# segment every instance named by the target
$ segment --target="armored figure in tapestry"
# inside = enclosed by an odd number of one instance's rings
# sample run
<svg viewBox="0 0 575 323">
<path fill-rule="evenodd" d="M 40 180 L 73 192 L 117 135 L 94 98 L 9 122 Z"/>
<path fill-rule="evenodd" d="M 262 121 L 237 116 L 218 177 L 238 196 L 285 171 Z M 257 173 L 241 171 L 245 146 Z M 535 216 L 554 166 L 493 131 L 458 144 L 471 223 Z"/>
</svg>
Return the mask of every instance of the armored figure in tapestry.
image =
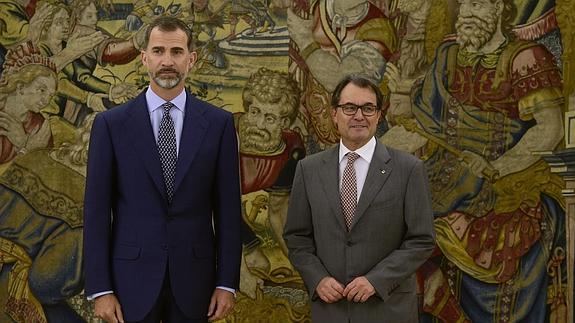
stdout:
<svg viewBox="0 0 575 323">
<path fill-rule="evenodd" d="M 458 1 L 455 39 L 441 44 L 429 70 L 413 88 L 405 88 L 406 83 L 394 68 L 388 70 L 390 88 L 396 95 L 404 93 L 402 100 L 390 108 L 390 115 L 397 124 L 382 139 L 393 146 L 394 137 L 407 130 L 417 134 L 424 140 L 414 140 L 408 148 L 417 152 L 425 160 L 432 189 L 438 250 L 419 271 L 425 282 L 423 309 L 428 319 L 435 317 L 446 322 L 519 322 L 527 319 L 542 323 L 546 317 L 565 318 L 565 291 L 554 277 L 565 271 L 564 203 L 561 196 L 562 180 L 550 172 L 549 167 L 537 153 L 556 149 L 563 138 L 563 106 L 562 77 L 555 58 L 545 46 L 532 41 L 519 40 L 511 30 L 516 6 L 512 1 L 500 0 Z M 425 147 L 413 146 L 417 141 Z"/>
</svg>

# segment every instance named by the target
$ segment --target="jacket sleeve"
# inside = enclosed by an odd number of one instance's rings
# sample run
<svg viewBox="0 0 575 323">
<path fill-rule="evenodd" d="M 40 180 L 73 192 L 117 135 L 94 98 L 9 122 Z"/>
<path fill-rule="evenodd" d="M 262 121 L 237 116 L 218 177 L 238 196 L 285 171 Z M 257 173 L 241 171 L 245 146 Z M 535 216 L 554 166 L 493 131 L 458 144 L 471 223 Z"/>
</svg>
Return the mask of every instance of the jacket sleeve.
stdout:
<svg viewBox="0 0 575 323">
<path fill-rule="evenodd" d="M 241 254 L 242 243 L 240 235 L 241 227 L 241 199 L 239 173 L 239 164 L 238 143 L 234 126 L 232 115 L 228 114 L 226 119 L 220 143 L 215 187 L 214 216 L 214 222 L 217 239 L 217 268 L 216 285 L 235 289 L 239 289 L 239 281 Z"/>
<path fill-rule="evenodd" d="M 403 203 L 404 222 L 406 227 L 406 231 L 401 246 L 383 259 L 365 275 L 376 290 L 378 294 L 384 301 L 388 299 L 393 291 L 397 288 L 425 262 L 433 251 L 435 244 L 435 236 L 434 232 L 432 206 L 428 181 L 423 162 L 417 159 L 410 172 L 405 190 L 406 194 Z"/>
<path fill-rule="evenodd" d="M 93 123 L 91 134 L 88 157 L 86 184 L 84 200 L 84 222 L 83 253 L 85 277 L 85 287 L 86 295 L 91 295 L 100 292 L 113 290 L 111 268 L 110 241 L 111 237 L 112 207 L 112 200 L 114 193 L 114 180 L 116 176 L 116 166 L 112 142 L 107 121 L 102 114 L 98 114 Z"/>
<path fill-rule="evenodd" d="M 328 272 L 316 254 L 315 242 L 311 208 L 307 193 L 304 173 L 302 161 L 300 161 L 296 168 L 289 204 L 287 218 L 284 230 L 284 239 L 289 250 L 289 258 L 293 265 L 299 272 L 307 286 L 310 297 L 314 298 L 315 292 L 315 288 L 324 277 L 330 276 Z"/>
</svg>

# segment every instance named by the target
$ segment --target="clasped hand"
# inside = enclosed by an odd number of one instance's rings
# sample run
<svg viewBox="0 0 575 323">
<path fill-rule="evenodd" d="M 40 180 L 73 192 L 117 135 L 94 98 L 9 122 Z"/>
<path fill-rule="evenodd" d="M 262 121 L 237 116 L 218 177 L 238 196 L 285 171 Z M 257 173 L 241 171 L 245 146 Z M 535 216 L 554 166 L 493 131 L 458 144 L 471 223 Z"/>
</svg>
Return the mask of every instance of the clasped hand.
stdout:
<svg viewBox="0 0 575 323">
<path fill-rule="evenodd" d="M 372 296 L 375 294 L 375 289 L 368 279 L 363 276 L 360 276 L 351 281 L 347 286 L 345 286 L 332 277 L 325 277 L 321 280 L 316 288 L 316 292 L 323 301 L 327 303 L 333 303 L 345 298 L 349 301 L 354 302 L 365 302 Z"/>
</svg>

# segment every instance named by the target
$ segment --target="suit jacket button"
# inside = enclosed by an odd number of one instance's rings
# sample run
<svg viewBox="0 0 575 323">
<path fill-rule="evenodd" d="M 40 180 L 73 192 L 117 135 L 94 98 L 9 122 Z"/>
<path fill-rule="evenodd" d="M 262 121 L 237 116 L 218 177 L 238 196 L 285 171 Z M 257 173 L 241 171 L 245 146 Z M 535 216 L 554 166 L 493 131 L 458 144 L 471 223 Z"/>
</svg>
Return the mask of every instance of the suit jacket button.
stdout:
<svg viewBox="0 0 575 323">
<path fill-rule="evenodd" d="M 168 245 L 166 244 L 162 244 L 161 247 L 161 249 L 166 250 L 168 250 Z"/>
<path fill-rule="evenodd" d="M 353 245 L 352 241 L 348 240 L 346 243 L 347 246 L 350 247 Z"/>
</svg>

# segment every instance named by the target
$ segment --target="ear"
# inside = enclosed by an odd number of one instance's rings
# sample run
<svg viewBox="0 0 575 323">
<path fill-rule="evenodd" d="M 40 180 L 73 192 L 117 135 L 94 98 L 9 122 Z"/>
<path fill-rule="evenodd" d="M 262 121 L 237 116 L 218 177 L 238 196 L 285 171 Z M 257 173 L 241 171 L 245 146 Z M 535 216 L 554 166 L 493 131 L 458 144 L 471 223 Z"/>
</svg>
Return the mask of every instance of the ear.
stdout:
<svg viewBox="0 0 575 323">
<path fill-rule="evenodd" d="M 336 119 L 337 109 L 332 107 L 330 112 L 332 119 L 334 122 L 335 124 Z"/>
<path fill-rule="evenodd" d="M 141 50 L 141 60 L 143 65 L 147 67 L 147 58 L 145 50 Z"/>
<path fill-rule="evenodd" d="M 190 68 L 196 63 L 197 59 L 197 53 L 196 51 L 192 51 L 190 54 Z"/>
<path fill-rule="evenodd" d="M 378 124 L 380 124 L 385 121 L 386 117 L 386 115 L 387 109 L 383 109 L 379 111 Z"/>
<path fill-rule="evenodd" d="M 281 128 L 284 129 L 288 129 L 290 125 L 290 119 L 287 117 L 282 117 L 281 120 Z"/>
</svg>

